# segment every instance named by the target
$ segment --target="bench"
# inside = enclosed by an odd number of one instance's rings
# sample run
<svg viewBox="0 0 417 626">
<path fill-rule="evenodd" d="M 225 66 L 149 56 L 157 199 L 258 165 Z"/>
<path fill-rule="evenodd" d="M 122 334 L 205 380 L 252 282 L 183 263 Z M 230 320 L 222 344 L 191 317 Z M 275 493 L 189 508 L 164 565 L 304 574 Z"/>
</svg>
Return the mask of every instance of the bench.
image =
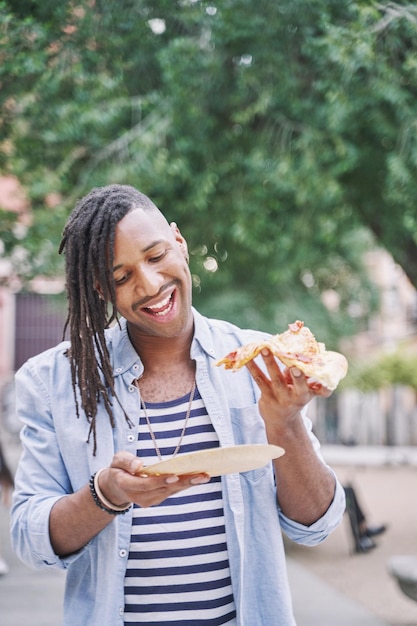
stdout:
<svg viewBox="0 0 417 626">
<path fill-rule="evenodd" d="M 388 563 L 388 568 L 389 572 L 396 580 L 400 588 L 405 595 L 417 602 L 417 555 L 405 555 L 403 556 L 395 556 L 390 559 Z"/>
</svg>

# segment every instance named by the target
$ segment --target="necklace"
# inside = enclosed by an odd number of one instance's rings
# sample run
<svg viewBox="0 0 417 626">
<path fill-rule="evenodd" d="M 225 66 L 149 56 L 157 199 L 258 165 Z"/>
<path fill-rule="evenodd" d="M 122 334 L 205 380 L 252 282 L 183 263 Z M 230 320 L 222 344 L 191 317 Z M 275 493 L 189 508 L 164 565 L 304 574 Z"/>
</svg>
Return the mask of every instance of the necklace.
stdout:
<svg viewBox="0 0 417 626">
<path fill-rule="evenodd" d="M 181 447 L 185 434 L 191 411 L 192 405 L 194 398 L 196 387 L 196 381 L 194 377 L 192 389 L 190 393 L 190 398 L 186 414 L 182 431 L 177 445 L 171 458 L 174 458 L 178 453 Z M 147 410 L 144 400 L 140 396 L 140 402 L 153 444 L 157 455 L 159 460 L 162 461 L 163 459 L 160 449 L 157 443 L 155 434 L 153 431 Z M 139 388 L 138 381 L 135 382 L 139 393 Z"/>
</svg>

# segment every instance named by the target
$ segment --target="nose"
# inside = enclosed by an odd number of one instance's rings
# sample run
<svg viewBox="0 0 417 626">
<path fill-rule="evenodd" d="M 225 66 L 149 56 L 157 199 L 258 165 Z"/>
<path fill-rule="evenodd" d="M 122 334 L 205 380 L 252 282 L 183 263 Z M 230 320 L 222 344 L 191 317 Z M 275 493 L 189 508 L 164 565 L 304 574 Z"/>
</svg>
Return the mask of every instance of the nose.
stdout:
<svg viewBox="0 0 417 626">
<path fill-rule="evenodd" d="M 164 282 L 163 276 L 160 273 L 154 266 L 147 264 L 139 267 L 138 266 L 136 290 L 140 297 L 151 297 L 158 294 Z"/>
</svg>

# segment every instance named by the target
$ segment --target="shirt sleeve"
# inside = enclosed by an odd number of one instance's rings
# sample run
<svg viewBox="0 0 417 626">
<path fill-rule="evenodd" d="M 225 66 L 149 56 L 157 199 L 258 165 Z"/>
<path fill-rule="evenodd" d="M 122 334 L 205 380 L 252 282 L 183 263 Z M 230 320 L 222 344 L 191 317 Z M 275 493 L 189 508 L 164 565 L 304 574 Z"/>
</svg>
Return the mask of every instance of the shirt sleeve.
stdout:
<svg viewBox="0 0 417 626">
<path fill-rule="evenodd" d="M 15 477 L 15 487 L 11 512 L 11 539 L 13 548 L 20 559 L 31 567 L 38 568 L 51 565 L 60 568 L 65 568 L 76 556 L 65 559 L 61 559 L 55 554 L 50 541 L 49 528 L 49 518 L 52 507 L 59 499 L 72 492 L 70 481 L 62 460 L 51 414 L 48 390 L 43 380 L 38 374 L 34 362 L 28 361 L 16 375 L 16 404 L 17 416 L 23 423 L 21 434 L 22 453 Z"/>
<path fill-rule="evenodd" d="M 345 509 L 345 494 L 344 490 L 333 471 L 330 467 L 329 470 L 335 475 L 335 491 L 333 500 L 325 514 L 318 520 L 309 526 L 305 526 L 286 517 L 281 510 L 279 510 L 281 529 L 293 542 L 308 546 L 313 546 L 319 544 L 327 538 L 329 534 L 333 532 L 339 524 L 343 516 Z"/>
</svg>

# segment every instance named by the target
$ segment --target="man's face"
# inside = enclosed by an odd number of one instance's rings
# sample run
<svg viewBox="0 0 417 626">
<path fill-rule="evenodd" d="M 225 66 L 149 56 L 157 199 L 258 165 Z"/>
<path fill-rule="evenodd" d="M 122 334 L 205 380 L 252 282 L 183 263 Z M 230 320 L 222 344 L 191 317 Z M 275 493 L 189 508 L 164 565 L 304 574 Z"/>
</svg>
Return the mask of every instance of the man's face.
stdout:
<svg viewBox="0 0 417 626">
<path fill-rule="evenodd" d="M 187 255 L 186 243 L 175 224 L 169 225 L 160 212 L 146 212 L 141 209 L 133 209 L 116 226 L 113 265 L 113 274 L 115 282 L 117 310 L 128 322 L 130 332 L 134 335 L 141 335 L 163 337 L 174 337 L 191 332 L 192 326 L 191 297 L 191 277 L 186 259 Z"/>
</svg>

